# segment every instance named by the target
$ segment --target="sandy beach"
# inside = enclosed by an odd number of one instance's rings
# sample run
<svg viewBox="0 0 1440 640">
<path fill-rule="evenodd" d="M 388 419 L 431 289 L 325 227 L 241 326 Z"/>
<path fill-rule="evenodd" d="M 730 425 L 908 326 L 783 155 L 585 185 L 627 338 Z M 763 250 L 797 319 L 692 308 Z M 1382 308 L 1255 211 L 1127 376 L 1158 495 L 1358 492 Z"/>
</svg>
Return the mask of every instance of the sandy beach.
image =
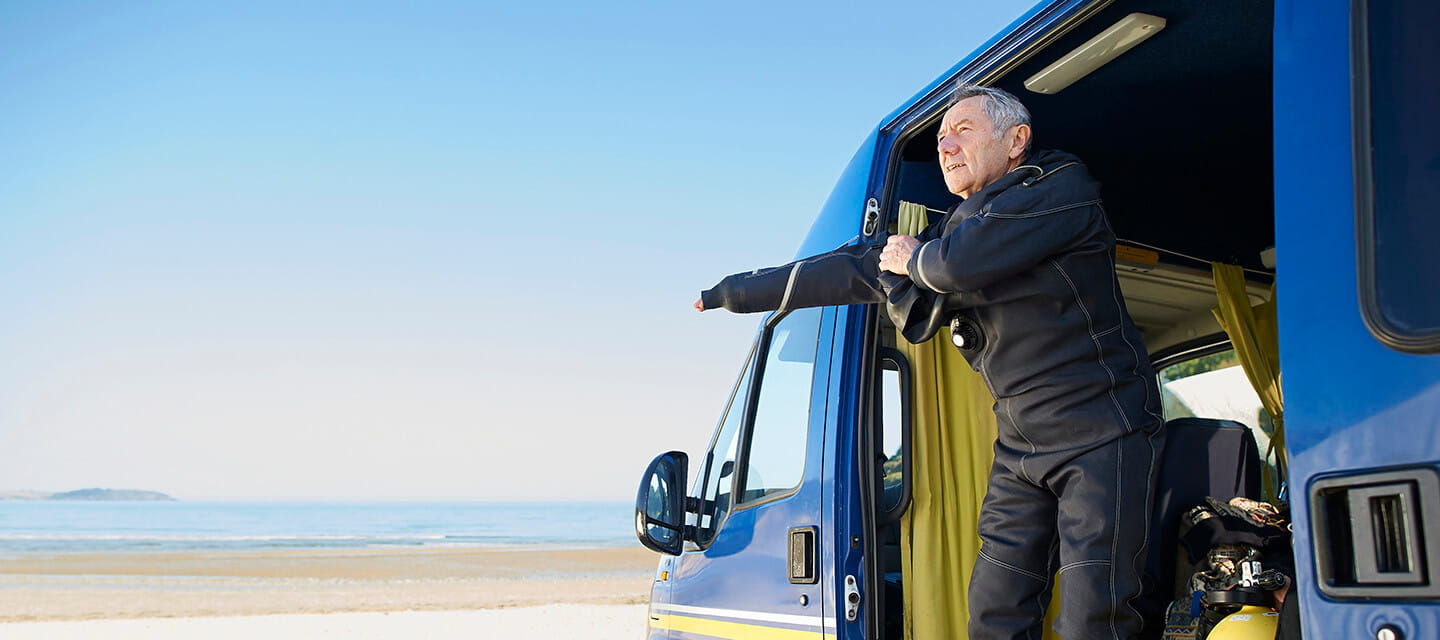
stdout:
<svg viewBox="0 0 1440 640">
<path fill-rule="evenodd" d="M 53 622 L 0 623 L 0 637 L 9 640 L 188 640 L 199 637 L 209 640 L 252 640 L 259 637 L 292 640 L 329 639 L 364 640 L 420 640 L 538 638 L 586 640 L 635 640 L 644 636 L 646 605 L 579 605 L 561 604 L 532 607 L 460 611 L 446 611 L 268 615 L 243 617 L 155 618 Z"/>
<path fill-rule="evenodd" d="M 0 638 L 201 637 L 299 637 L 449 637 L 447 628 L 467 637 L 517 637 L 533 635 L 536 626 L 569 620 L 561 626 L 574 632 L 544 634 L 550 637 L 599 638 L 640 636 L 657 555 L 640 548 L 578 550 L 427 548 L 419 549 L 70 554 L 28 555 L 0 560 Z M 358 635 L 361 628 L 380 635 Z"/>
</svg>

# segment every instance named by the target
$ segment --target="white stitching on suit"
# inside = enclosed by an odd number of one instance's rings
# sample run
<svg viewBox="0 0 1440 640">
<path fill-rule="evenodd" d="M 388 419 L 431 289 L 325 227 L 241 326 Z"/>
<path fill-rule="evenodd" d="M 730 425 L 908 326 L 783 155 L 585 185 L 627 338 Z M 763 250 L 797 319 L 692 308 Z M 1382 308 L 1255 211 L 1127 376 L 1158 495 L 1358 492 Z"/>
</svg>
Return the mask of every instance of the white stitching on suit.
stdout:
<svg viewBox="0 0 1440 640">
<path fill-rule="evenodd" d="M 1049 259 L 1050 263 L 1067 283 L 1071 290 L 1078 306 L 1087 319 L 1087 329 L 1097 350 L 1097 361 L 1110 379 L 1110 387 L 1107 393 L 1111 399 L 1115 409 L 1124 424 L 1126 433 L 1134 432 L 1134 428 L 1115 394 L 1114 390 L 1117 380 L 1114 373 L 1104 361 L 1103 356 L 1103 349 L 1094 331 L 1094 325 L 1093 318 L 1081 298 L 1077 288 L 1072 280 L 1055 259 Z"/>
<path fill-rule="evenodd" d="M 1047 585 L 1049 580 L 1040 575 L 1001 561 L 988 554 L 982 549 L 978 554 L 980 558 L 985 559 L 996 565 L 1014 572 L 1036 580 Z"/>
</svg>

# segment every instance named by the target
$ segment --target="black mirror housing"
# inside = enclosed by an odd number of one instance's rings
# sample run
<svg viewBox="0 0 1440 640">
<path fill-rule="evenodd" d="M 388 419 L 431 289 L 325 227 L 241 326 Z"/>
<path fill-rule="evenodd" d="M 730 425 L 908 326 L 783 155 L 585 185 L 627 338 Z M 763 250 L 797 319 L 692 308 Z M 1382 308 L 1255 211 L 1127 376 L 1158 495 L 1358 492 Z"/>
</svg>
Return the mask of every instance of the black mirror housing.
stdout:
<svg viewBox="0 0 1440 640">
<path fill-rule="evenodd" d="M 686 516 L 686 483 L 688 467 L 688 454 L 678 451 L 672 451 L 660 455 L 651 462 L 644 475 L 637 494 L 635 510 L 636 533 L 642 545 L 652 550 L 671 555 L 680 555 L 687 537 Z"/>
</svg>

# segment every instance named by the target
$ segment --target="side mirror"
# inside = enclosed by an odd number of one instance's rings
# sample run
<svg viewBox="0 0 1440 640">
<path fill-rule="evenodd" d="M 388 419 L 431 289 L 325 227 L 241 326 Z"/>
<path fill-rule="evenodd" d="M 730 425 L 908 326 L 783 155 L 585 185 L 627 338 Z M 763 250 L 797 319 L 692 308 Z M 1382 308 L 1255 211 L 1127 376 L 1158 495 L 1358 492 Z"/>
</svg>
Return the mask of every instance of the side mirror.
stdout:
<svg viewBox="0 0 1440 640">
<path fill-rule="evenodd" d="M 655 551 L 672 555 L 681 555 L 686 534 L 686 513 L 685 508 L 688 455 L 683 452 L 671 451 L 655 458 L 645 472 L 637 494 L 635 520 L 637 537 L 644 546 Z"/>
</svg>

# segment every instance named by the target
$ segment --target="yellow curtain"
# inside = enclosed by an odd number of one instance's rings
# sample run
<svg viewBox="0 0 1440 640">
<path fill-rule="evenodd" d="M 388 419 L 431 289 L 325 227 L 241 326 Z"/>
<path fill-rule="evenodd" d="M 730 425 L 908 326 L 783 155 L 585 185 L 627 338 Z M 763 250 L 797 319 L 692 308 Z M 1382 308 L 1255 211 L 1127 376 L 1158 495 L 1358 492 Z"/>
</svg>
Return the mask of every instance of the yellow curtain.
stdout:
<svg viewBox="0 0 1440 640">
<path fill-rule="evenodd" d="M 1278 345 L 1278 331 L 1275 290 L 1272 284 L 1269 300 L 1252 307 L 1247 296 L 1243 269 L 1236 265 L 1212 263 L 1212 272 L 1219 304 L 1212 312 L 1231 340 L 1242 367 L 1273 423 L 1267 460 L 1272 456 L 1281 481 L 1286 477 L 1287 464 L 1284 440 L 1283 402 Z M 1266 473 L 1264 490 L 1266 499 L 1274 499 L 1278 490 L 1277 480 Z"/>
<path fill-rule="evenodd" d="M 914 640 L 945 640 L 966 637 L 969 578 L 979 551 L 978 517 L 993 456 L 992 447 L 996 431 L 992 397 L 979 376 L 971 370 L 961 354 L 950 344 L 948 331 L 921 345 L 901 345 L 912 368 L 912 502 L 900 525 L 905 612 L 905 637 Z"/>
<path fill-rule="evenodd" d="M 992 397 L 981 379 L 950 343 L 947 330 L 926 343 L 912 346 L 901 337 L 897 340 L 912 369 L 912 502 L 901 522 L 901 543 L 906 637 L 915 640 L 946 640 L 967 637 L 969 577 L 979 550 L 978 517 L 993 456 L 992 447 L 996 431 Z M 927 222 L 924 206 L 902 202 L 897 233 L 916 236 Z"/>
</svg>

